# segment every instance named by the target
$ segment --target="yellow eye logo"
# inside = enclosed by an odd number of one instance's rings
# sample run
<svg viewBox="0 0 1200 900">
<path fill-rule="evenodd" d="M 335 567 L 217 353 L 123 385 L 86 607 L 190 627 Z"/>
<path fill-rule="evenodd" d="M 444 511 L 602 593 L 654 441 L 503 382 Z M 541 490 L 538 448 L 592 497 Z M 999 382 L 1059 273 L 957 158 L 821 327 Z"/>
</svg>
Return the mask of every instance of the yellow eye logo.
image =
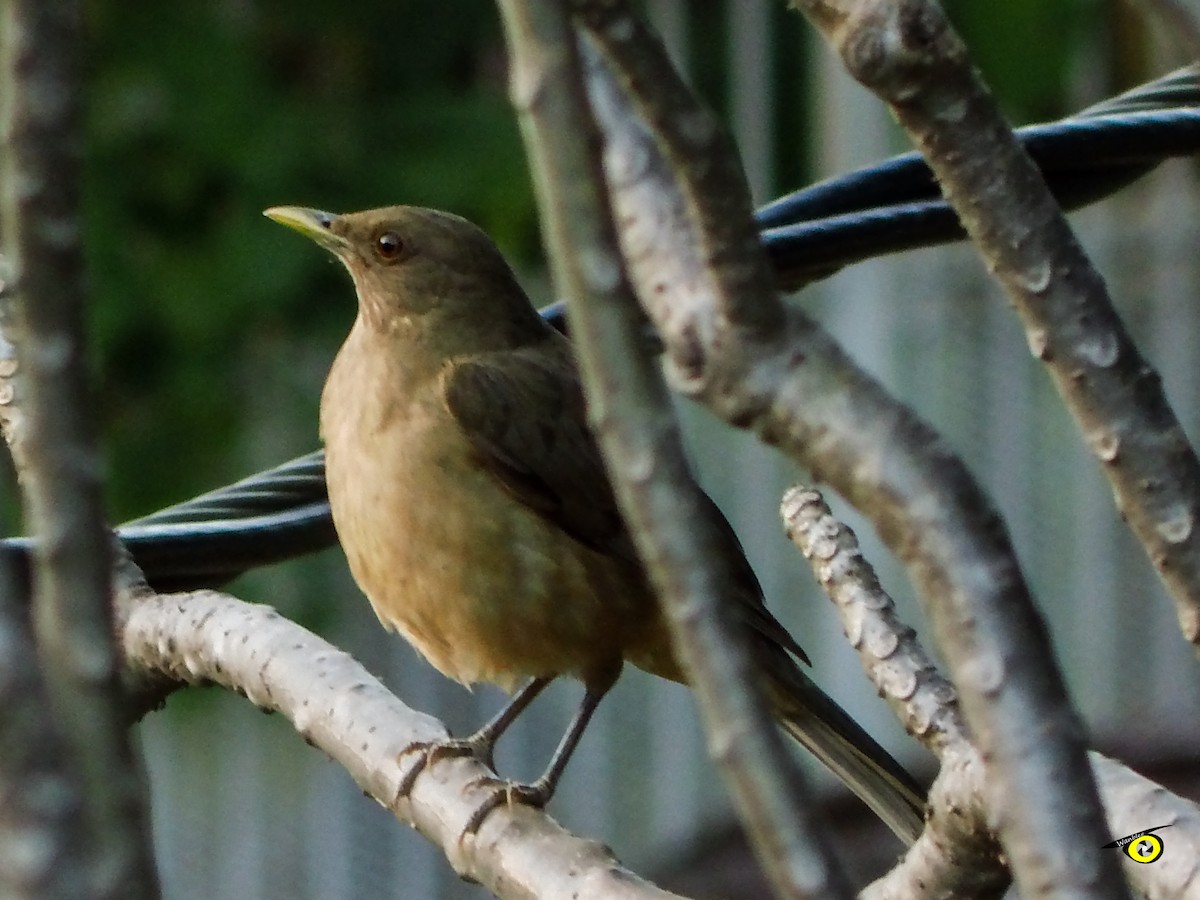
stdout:
<svg viewBox="0 0 1200 900">
<path fill-rule="evenodd" d="M 1139 863 L 1149 863 L 1155 861 L 1161 856 L 1163 849 L 1163 842 L 1157 835 L 1150 834 L 1139 838 L 1128 844 L 1123 849 L 1127 856 Z"/>
<path fill-rule="evenodd" d="M 1118 848 L 1133 861 L 1144 864 L 1148 864 L 1157 860 L 1162 856 L 1164 849 L 1164 843 L 1161 837 L 1152 833 L 1170 826 L 1165 825 L 1128 835 L 1103 846 L 1106 848 Z"/>
</svg>

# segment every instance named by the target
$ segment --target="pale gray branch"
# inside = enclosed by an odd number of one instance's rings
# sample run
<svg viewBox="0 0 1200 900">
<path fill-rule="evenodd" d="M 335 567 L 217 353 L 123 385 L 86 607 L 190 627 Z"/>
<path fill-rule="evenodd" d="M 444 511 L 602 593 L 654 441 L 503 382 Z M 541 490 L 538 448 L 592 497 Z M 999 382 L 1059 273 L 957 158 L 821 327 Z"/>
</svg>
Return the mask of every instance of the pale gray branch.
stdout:
<svg viewBox="0 0 1200 900">
<path fill-rule="evenodd" d="M 852 530 L 834 518 L 819 492 L 796 485 L 784 493 L 780 510 L 786 532 L 807 559 L 817 579 L 837 608 L 844 630 L 870 680 L 895 711 L 905 729 L 941 758 L 949 751 L 969 745 L 953 686 L 942 676 L 917 639 L 914 631 L 898 619 L 893 601 L 880 584 L 871 565 L 862 556 L 858 541 Z"/>
<path fill-rule="evenodd" d="M 918 588 L 978 745 L 990 762 L 988 805 L 1010 845 L 1028 852 L 1017 860 L 1040 888 L 1104 884 L 1103 891 L 1123 896 L 1115 865 L 1098 851 L 1104 831 L 1097 794 L 1086 765 L 1082 723 L 1067 699 L 1052 647 L 995 509 L 962 464 L 933 431 L 854 366 L 821 330 L 794 308 L 784 311 L 784 326 L 773 334 L 736 323 L 763 321 L 740 313 L 741 306 L 767 304 L 784 310 L 776 297 L 751 290 L 762 279 L 746 275 L 746 265 L 767 265 L 754 240 L 730 244 L 698 243 L 692 235 L 713 216 L 699 214 L 715 185 L 699 190 L 694 170 L 668 166 L 665 145 L 689 146 L 711 131 L 696 103 L 665 111 L 641 127 L 629 110 L 649 108 L 627 97 L 656 89 L 671 70 L 657 64 L 651 81 L 645 59 L 661 53 L 619 3 L 597 1 L 593 27 L 607 64 L 617 71 L 620 87 L 613 86 L 604 66 L 592 67 L 591 96 L 605 139 L 605 163 L 624 253 L 640 300 L 664 336 L 672 361 L 680 385 L 736 425 L 755 429 L 766 441 L 779 445 L 867 514 L 909 570 Z M 744 181 L 730 177 L 721 188 L 723 210 L 730 208 L 729 193 L 746 194 Z M 708 275 L 731 261 L 725 278 Z M 738 238 L 738 229 L 725 228 L 725 239 Z M 706 158 L 709 167 L 730 171 Z"/>
<path fill-rule="evenodd" d="M 988 847 L 983 835 L 985 810 L 975 802 L 986 790 L 986 769 L 976 752 L 953 750 L 943 758 L 943 767 L 930 793 L 930 818 L 928 827 L 898 866 L 863 891 L 860 900 L 957 900 L 962 897 L 996 897 L 1002 890 L 1003 882 L 995 877 L 1002 869 L 1002 861 L 979 854 Z M 1120 865 L 1136 896 L 1161 900 L 1187 900 L 1195 896 L 1200 880 L 1200 807 L 1097 752 L 1090 752 L 1087 759 L 1101 793 L 1112 834 L 1123 836 L 1162 826 L 1169 826 L 1156 834 L 1163 842 L 1163 855 L 1152 864 L 1138 863 L 1116 848 L 1102 850 Z"/>
<path fill-rule="evenodd" d="M 404 705 L 349 656 L 265 606 L 249 604 L 218 592 L 202 591 L 187 594 L 144 596 L 129 608 L 119 628 L 127 665 L 141 676 L 154 673 L 192 684 L 213 682 L 242 694 L 261 708 L 285 714 L 300 735 L 343 767 L 364 792 L 440 847 L 457 872 L 505 898 L 568 897 L 596 900 L 681 900 L 622 868 L 604 845 L 572 836 L 541 811 L 518 804 L 489 813 L 475 836 L 460 840 L 466 825 L 492 791 L 473 782 L 491 772 L 470 758 L 441 759 L 418 779 L 409 798 L 397 800 L 398 787 L 413 757 L 399 754 L 412 743 L 442 740 L 448 735 L 439 721 Z"/>
<path fill-rule="evenodd" d="M 1023 321 L 1031 352 L 1043 362 L 1110 482 L 1120 512 L 1144 548 L 1173 599 L 1184 636 L 1200 648 L 1200 464 L 1164 394 L 1158 374 L 1140 354 L 1114 308 L 1103 281 L 1075 237 L 1063 213 L 972 66 L 968 52 L 939 7 L 928 0 L 801 0 L 798 4 L 840 54 L 849 72 L 886 102 L 934 171 L 943 193 Z"/>
<path fill-rule="evenodd" d="M 785 492 L 780 509 L 787 533 L 812 566 L 816 578 L 836 606 L 844 630 L 871 681 L 888 701 L 904 726 L 938 756 L 942 766 L 929 794 L 926 829 L 899 865 L 863 893 L 870 900 L 917 897 L 934 898 L 1001 896 L 1010 882 L 997 841 L 989 828 L 982 793 L 982 764 L 963 723 L 952 685 L 942 676 L 913 631 L 897 617 L 893 601 L 880 584 L 870 564 L 862 556 L 855 534 L 834 517 L 817 491 L 797 486 Z"/>
<path fill-rule="evenodd" d="M 968 739 L 951 691 L 912 631 L 896 617 L 894 606 L 862 554 L 852 531 L 834 518 L 817 492 L 796 486 L 786 493 L 780 508 L 788 533 L 811 563 L 818 580 L 836 605 L 846 632 L 871 679 L 894 707 L 902 722 L 938 754 L 942 766 L 929 794 L 927 828 L 898 866 L 863 891 L 862 900 L 894 900 L 1000 896 L 1008 882 L 1005 865 L 989 828 L 984 804 L 985 766 Z M 1089 756 L 1106 809 L 1110 830 L 1119 837 L 1159 825 L 1173 826 L 1162 838 L 1171 850 L 1152 866 L 1142 865 L 1117 852 L 1132 886 L 1147 897 L 1184 898 L 1200 880 L 1200 808 L 1094 751 Z"/>
<path fill-rule="evenodd" d="M 1120 860 L 1131 885 L 1137 894 L 1155 900 L 1184 900 L 1195 897 L 1200 889 L 1200 805 L 1179 797 L 1163 787 L 1099 753 L 1091 752 L 1090 757 L 1091 766 L 1102 794 L 1112 833 L 1117 838 L 1160 826 L 1170 826 L 1159 835 L 1164 845 L 1163 855 L 1153 864 L 1138 863 L 1116 848 L 1105 850 Z"/>
<path fill-rule="evenodd" d="M 986 900 L 1002 897 L 1010 885 L 1011 878 L 997 842 L 988 826 L 983 797 L 986 771 L 977 751 L 968 744 L 955 744 L 944 747 L 938 776 L 929 791 L 926 829 L 893 869 L 867 887 L 860 895 L 860 900 L 957 900 L 964 897 Z"/>
<path fill-rule="evenodd" d="M 12 267 L 13 317 L 4 316 L 5 336 L 16 347 L 23 428 L 14 419 L 13 396 L 0 397 L 6 410 L 6 435 L 15 438 L 28 514 L 36 534 L 33 611 L 40 658 L 50 700 L 46 713 L 55 717 L 67 743 L 70 767 L 81 775 L 90 897 L 155 897 L 158 889 L 142 786 L 122 712 L 111 616 L 109 539 L 102 514 L 101 465 L 86 377 L 83 259 L 79 211 L 82 73 L 82 3 L 75 1 L 9 0 L 3 25 L 3 62 L 6 107 L 2 225 L 6 255 Z M 0 362 L 5 382 L 14 376 L 11 359 Z M 13 385 L 0 383 L 0 394 Z"/>
<path fill-rule="evenodd" d="M 688 471 L 677 424 L 660 374 L 645 353 L 637 304 L 623 273 L 624 265 L 609 211 L 596 131 L 589 112 L 572 30 L 564 5 L 556 0 L 501 0 L 510 53 L 511 93 L 519 114 L 534 177 L 557 289 L 569 298 L 572 329 L 588 395 L 591 420 L 609 466 L 625 517 L 668 613 L 682 662 L 697 695 L 711 750 L 768 875 L 780 897 L 849 896 L 849 888 L 809 811 L 815 808 L 774 724 L 764 697 L 755 688 L 754 663 L 732 605 L 737 594 L 731 560 L 725 558 L 705 500 Z"/>
</svg>

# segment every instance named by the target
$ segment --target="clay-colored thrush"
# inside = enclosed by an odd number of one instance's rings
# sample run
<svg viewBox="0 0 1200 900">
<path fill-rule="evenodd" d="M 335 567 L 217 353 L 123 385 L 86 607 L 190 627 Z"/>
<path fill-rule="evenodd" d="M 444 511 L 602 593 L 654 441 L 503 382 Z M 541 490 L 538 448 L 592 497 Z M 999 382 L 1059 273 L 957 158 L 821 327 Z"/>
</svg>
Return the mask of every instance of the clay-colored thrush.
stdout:
<svg viewBox="0 0 1200 900">
<path fill-rule="evenodd" d="M 340 215 L 296 207 L 276 207 L 265 214 L 313 239 L 348 268 L 358 294 L 358 316 L 330 371 L 319 406 L 329 497 L 336 529 L 355 578 L 384 626 L 398 631 L 440 671 L 465 685 L 484 680 L 508 689 L 530 679 L 498 716 L 471 738 L 450 747 L 491 763 L 494 741 L 542 688 L 559 675 L 575 676 L 586 686 L 583 702 L 543 776 L 531 785 L 507 785 L 504 793 L 538 805 L 547 801 L 589 718 L 626 661 L 669 680 L 686 680 L 673 654 L 669 631 L 621 517 L 595 441 L 587 426 L 580 380 L 569 342 L 540 318 L 497 248 L 481 230 L 455 215 L 419 208 L 397 207 Z M 720 525 L 740 577 L 739 606 L 756 643 L 764 682 L 781 725 L 855 791 L 900 836 L 911 843 L 922 827 L 923 794 L 900 766 L 798 668 L 803 651 L 765 607 L 760 587 L 732 530 L 714 504 L 708 514 Z M 404 782 L 410 790 L 420 762 Z"/>
</svg>

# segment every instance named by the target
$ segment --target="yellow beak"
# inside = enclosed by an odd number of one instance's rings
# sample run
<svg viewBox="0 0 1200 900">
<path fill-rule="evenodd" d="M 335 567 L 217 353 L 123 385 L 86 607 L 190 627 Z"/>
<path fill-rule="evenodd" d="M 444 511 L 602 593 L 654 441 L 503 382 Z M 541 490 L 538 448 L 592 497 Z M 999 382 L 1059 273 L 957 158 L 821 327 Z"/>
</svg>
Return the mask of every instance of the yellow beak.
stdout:
<svg viewBox="0 0 1200 900">
<path fill-rule="evenodd" d="M 336 214 L 314 209 L 290 206 L 279 206 L 266 209 L 263 214 L 267 217 L 306 236 L 334 254 L 339 255 L 349 247 L 349 242 L 333 230 L 341 218 Z"/>
</svg>

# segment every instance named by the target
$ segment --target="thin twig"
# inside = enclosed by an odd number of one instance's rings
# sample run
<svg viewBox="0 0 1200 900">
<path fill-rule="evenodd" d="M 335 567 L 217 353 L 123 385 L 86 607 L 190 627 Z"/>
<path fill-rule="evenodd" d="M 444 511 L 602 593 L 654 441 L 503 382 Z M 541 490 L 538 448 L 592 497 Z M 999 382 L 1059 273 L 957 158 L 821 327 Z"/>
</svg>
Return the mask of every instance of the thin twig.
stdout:
<svg viewBox="0 0 1200 900">
<path fill-rule="evenodd" d="M 786 492 L 780 508 L 787 532 L 811 563 L 818 580 L 836 605 L 845 630 L 871 679 L 897 710 L 902 722 L 938 754 L 942 766 L 929 794 L 927 828 L 897 867 L 863 891 L 862 900 L 913 897 L 993 897 L 1001 895 L 1008 883 L 1007 870 L 987 824 L 983 797 L 985 766 L 965 733 L 949 684 L 944 680 L 910 628 L 898 619 L 892 602 L 863 556 L 852 530 L 834 518 L 817 491 L 794 486 Z M 1200 881 L 1200 808 L 1095 752 L 1089 754 L 1113 834 L 1126 835 L 1156 824 L 1172 825 L 1170 856 L 1151 868 L 1120 855 L 1131 885 L 1146 896 L 1183 897 Z"/>
<path fill-rule="evenodd" d="M 3 29 L 7 119 L 5 133 L 3 231 L 6 250 L 14 271 L 15 317 L 8 337 L 17 348 L 25 420 L 22 479 L 30 518 L 39 537 L 34 596 L 34 624 L 54 714 L 70 748 L 71 763 L 82 773 L 90 887 L 92 897 L 157 897 L 157 876 L 150 847 L 149 826 L 129 736 L 123 725 L 110 606 L 111 559 L 102 511 L 99 452 L 90 412 L 85 368 L 83 258 L 79 227 L 79 153 L 81 137 L 82 3 L 10 0 Z"/>
<path fill-rule="evenodd" d="M 591 419 L 609 465 L 627 522 L 668 612 L 682 663 L 696 692 L 711 749 L 776 892 L 782 897 L 849 896 L 849 886 L 809 816 L 814 807 L 774 725 L 764 697 L 755 690 L 754 664 L 731 604 L 737 595 L 731 561 L 722 558 L 720 539 L 699 490 L 688 472 L 677 425 L 662 378 L 645 353 L 637 304 L 625 279 L 619 247 L 609 213 L 595 127 L 589 113 L 573 34 L 564 5 L 556 0 L 500 0 L 510 52 L 511 94 L 519 114 L 534 177 L 556 285 L 569 299 L 569 315 L 588 394 Z"/>
<path fill-rule="evenodd" d="M 1103 884 L 1103 895 L 1123 896 L 1115 863 L 1098 849 L 1107 839 L 1097 792 L 1086 765 L 1082 723 L 1068 701 L 1044 623 L 1036 610 L 997 512 L 964 466 L 935 433 L 854 366 L 823 332 L 795 309 L 787 310 L 785 327 L 775 336 L 735 327 L 742 304 L 780 304 L 774 296 L 722 289 L 715 280 L 699 281 L 694 263 L 699 251 L 689 238 L 700 220 L 691 210 L 706 203 L 706 193 L 676 180 L 693 174 L 666 166 L 662 145 L 689 143 L 681 131 L 701 132 L 695 103 L 649 120 L 649 141 L 631 124 L 624 92 L 641 92 L 677 76 L 620 4 L 598 0 L 594 31 L 606 59 L 620 74 L 623 90 L 603 86 L 603 67 L 592 81 L 592 99 L 605 136 L 605 162 L 626 259 L 640 300 L 657 325 L 671 354 L 686 346 L 690 355 L 669 362 L 682 386 L 734 424 L 755 429 L 767 441 L 780 446 L 865 513 L 908 568 L 930 618 L 978 746 L 989 761 L 989 805 L 1016 865 L 1039 889 Z M 749 260 L 762 259 L 758 244 L 746 241 L 736 246 L 706 247 L 709 261 L 738 261 L 724 284 L 756 284 L 743 274 Z M 725 183 L 720 193 L 746 193 L 741 180 Z"/>
<path fill-rule="evenodd" d="M 403 705 L 354 659 L 266 606 L 246 603 L 217 592 L 201 591 L 188 594 L 145 596 L 130 608 L 120 630 L 125 657 L 138 679 L 166 676 L 190 684 L 216 683 L 239 693 L 262 708 L 284 714 L 304 739 L 336 760 L 368 795 L 441 848 L 457 872 L 502 897 L 576 897 L 594 900 L 681 900 L 622 868 L 604 845 L 570 835 L 540 810 L 518 804 L 494 810 L 473 837 L 462 839 L 464 827 L 493 793 L 474 781 L 492 773 L 473 758 L 440 759 L 421 777 L 406 800 L 395 798 L 412 756 L 400 752 L 414 742 L 446 739 L 446 729 L 438 720 Z"/>
<path fill-rule="evenodd" d="M 835 604 L 845 632 L 871 681 L 892 707 L 905 728 L 938 755 L 942 767 L 929 793 L 926 829 L 896 868 L 869 888 L 865 896 L 880 900 L 887 897 L 1000 896 L 1011 881 L 998 845 L 987 824 L 986 808 L 982 796 L 982 761 L 967 735 L 952 685 L 942 676 L 911 628 L 898 619 L 892 599 L 881 586 L 871 565 L 863 558 L 854 532 L 835 518 L 817 491 L 797 486 L 786 491 L 780 505 L 785 530 L 809 562 L 819 583 Z"/>
</svg>

